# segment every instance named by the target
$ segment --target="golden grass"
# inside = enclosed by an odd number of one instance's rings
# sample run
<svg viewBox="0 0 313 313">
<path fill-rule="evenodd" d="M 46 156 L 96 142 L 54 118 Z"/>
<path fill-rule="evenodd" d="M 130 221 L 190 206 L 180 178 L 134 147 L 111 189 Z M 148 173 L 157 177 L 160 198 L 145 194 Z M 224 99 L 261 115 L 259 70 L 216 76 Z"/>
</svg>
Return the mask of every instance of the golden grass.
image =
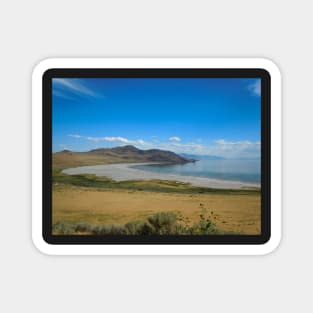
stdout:
<svg viewBox="0 0 313 313">
<path fill-rule="evenodd" d="M 78 223 L 82 222 L 92 224 L 121 224 L 136 220 L 141 220 L 157 212 L 173 212 L 178 213 L 189 219 L 191 223 L 198 221 L 201 210 L 204 206 L 209 212 L 214 212 L 216 226 L 223 231 L 247 234 L 260 234 L 261 224 L 261 213 L 260 194 L 189 194 L 154 192 L 145 191 L 115 190 L 104 190 L 92 188 L 69 186 L 53 186 L 53 223 L 60 221 L 74 223 Z"/>
</svg>

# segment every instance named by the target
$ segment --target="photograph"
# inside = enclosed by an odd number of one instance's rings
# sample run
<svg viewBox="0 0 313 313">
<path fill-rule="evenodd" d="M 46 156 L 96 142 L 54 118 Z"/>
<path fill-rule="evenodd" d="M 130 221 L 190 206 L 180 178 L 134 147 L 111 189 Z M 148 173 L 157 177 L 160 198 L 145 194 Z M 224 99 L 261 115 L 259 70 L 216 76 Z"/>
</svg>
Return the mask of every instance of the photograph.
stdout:
<svg viewBox="0 0 313 313">
<path fill-rule="evenodd" d="M 261 231 L 260 171 L 261 153 L 260 145 L 261 135 L 261 79 L 246 78 L 52 78 L 52 231 L 53 235 L 235 235 L 259 235 Z"/>
</svg>

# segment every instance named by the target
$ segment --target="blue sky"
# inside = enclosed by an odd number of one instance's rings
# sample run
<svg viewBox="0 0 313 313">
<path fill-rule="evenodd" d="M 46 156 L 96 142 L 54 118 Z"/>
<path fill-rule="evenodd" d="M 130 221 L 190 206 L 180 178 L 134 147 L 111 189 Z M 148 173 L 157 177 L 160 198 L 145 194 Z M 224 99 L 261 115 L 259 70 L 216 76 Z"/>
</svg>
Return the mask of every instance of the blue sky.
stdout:
<svg viewBox="0 0 313 313">
<path fill-rule="evenodd" d="M 52 84 L 52 103 L 53 151 L 68 149 L 76 151 L 85 151 L 96 148 L 130 144 L 142 149 L 156 148 L 169 150 L 179 153 L 184 153 L 216 155 L 230 158 L 255 157 L 260 156 L 260 134 L 261 116 L 260 79 L 221 78 L 219 79 L 207 78 L 192 79 L 186 78 L 83 78 L 54 78 Z"/>
</svg>

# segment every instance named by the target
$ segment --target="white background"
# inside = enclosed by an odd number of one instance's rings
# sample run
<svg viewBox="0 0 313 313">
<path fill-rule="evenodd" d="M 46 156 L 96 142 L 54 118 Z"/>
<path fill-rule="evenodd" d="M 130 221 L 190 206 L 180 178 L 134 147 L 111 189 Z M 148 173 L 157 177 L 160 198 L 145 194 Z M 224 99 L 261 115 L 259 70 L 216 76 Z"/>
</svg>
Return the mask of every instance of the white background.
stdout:
<svg viewBox="0 0 313 313">
<path fill-rule="evenodd" d="M 312 146 L 312 59 L 313 54 L 311 30 L 313 26 L 311 1 L 168 1 L 56 1 L 2 1 L 0 5 L 0 87 L 0 141 L 1 145 L 0 214 L 1 227 L 0 312 L 209 312 L 312 312 L 312 242 Z M 249 257 L 49 257 L 39 253 L 31 241 L 31 70 L 38 61 L 46 57 L 147 57 L 267 57 L 275 61 L 280 67 L 283 77 L 283 168 L 284 172 L 283 197 L 283 239 L 279 248 L 269 256 Z"/>
</svg>

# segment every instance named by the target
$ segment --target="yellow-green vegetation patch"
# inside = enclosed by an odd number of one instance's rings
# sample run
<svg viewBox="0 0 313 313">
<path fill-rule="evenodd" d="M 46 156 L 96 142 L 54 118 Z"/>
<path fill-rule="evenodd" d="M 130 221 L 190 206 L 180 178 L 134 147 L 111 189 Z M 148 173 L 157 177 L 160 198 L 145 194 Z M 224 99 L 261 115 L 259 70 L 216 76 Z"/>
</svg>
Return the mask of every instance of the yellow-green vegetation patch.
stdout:
<svg viewBox="0 0 313 313">
<path fill-rule="evenodd" d="M 89 174 L 69 175 L 65 174 L 60 171 L 55 169 L 53 172 L 52 179 L 54 185 L 62 184 L 83 187 L 106 189 L 120 189 L 134 191 L 166 192 L 169 193 L 173 192 L 178 193 L 203 194 L 207 193 L 226 194 L 236 194 L 240 195 L 259 194 L 261 190 L 257 189 L 241 190 L 219 189 L 192 186 L 191 184 L 174 181 L 164 180 L 137 180 L 119 181 L 115 181 L 109 178 Z"/>
</svg>

